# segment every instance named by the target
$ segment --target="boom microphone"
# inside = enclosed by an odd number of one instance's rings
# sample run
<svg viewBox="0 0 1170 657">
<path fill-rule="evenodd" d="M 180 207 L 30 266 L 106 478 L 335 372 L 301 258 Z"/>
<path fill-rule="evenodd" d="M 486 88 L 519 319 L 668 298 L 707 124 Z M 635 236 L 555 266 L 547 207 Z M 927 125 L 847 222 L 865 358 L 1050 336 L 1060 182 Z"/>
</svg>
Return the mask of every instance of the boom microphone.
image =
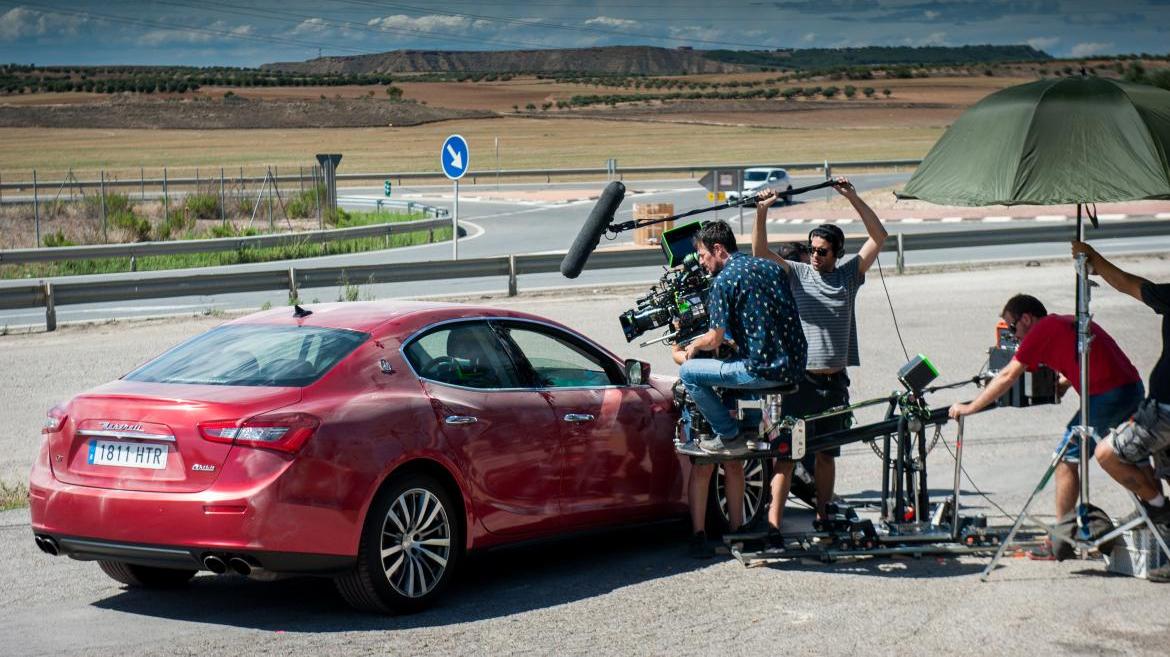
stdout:
<svg viewBox="0 0 1170 657">
<path fill-rule="evenodd" d="M 563 259 L 560 268 L 562 275 L 570 279 L 576 278 L 584 268 L 587 258 L 597 246 L 601 237 L 612 222 L 616 211 L 624 198 L 625 186 L 621 182 L 613 181 L 604 190 Z"/>
</svg>

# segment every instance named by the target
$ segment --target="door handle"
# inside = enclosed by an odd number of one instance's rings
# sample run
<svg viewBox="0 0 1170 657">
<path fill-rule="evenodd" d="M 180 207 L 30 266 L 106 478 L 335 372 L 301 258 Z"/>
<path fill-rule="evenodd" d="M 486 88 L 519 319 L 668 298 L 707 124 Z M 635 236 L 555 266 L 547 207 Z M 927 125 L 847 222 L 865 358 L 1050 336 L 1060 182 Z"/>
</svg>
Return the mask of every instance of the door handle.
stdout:
<svg viewBox="0 0 1170 657">
<path fill-rule="evenodd" d="M 564 416 L 564 421 L 572 423 L 592 422 L 595 418 L 592 414 L 581 414 L 571 413 Z"/>
<path fill-rule="evenodd" d="M 452 425 L 463 425 L 478 423 L 478 418 L 474 416 L 468 416 L 452 415 L 444 418 L 445 424 Z"/>
</svg>

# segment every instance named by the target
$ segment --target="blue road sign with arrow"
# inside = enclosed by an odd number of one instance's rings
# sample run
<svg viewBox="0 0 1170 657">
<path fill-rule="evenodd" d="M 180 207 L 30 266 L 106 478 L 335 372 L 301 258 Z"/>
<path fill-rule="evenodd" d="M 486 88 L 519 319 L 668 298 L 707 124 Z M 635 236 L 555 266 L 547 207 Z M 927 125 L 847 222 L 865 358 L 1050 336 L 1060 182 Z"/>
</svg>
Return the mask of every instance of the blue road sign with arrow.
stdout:
<svg viewBox="0 0 1170 657">
<path fill-rule="evenodd" d="M 465 174 L 469 166 L 469 148 L 465 139 L 457 134 L 448 137 L 443 144 L 440 155 L 441 164 L 444 173 L 449 179 L 458 180 Z"/>
</svg>

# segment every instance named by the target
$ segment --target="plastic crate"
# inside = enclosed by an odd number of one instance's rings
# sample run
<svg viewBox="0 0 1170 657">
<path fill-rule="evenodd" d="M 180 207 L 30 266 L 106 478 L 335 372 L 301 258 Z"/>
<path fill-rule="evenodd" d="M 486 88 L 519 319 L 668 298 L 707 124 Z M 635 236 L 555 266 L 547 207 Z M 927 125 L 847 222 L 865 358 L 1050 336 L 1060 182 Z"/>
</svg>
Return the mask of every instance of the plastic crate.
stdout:
<svg viewBox="0 0 1170 657">
<path fill-rule="evenodd" d="M 1168 563 L 1166 555 L 1162 551 L 1150 530 L 1145 526 L 1140 526 L 1122 533 L 1123 542 L 1119 542 L 1115 545 L 1111 555 L 1105 557 L 1108 571 L 1111 572 L 1145 579 L 1149 571 L 1160 567 Z M 1170 536 L 1163 534 L 1163 539 L 1170 545 Z"/>
</svg>

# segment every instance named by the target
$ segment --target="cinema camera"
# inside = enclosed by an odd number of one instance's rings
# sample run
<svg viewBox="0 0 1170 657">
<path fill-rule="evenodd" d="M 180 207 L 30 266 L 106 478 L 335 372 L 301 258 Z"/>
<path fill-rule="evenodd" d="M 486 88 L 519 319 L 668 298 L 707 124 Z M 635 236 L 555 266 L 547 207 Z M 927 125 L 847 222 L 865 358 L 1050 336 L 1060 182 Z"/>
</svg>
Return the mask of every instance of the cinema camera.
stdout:
<svg viewBox="0 0 1170 657">
<path fill-rule="evenodd" d="M 637 299 L 635 307 L 621 314 L 619 320 L 627 343 L 649 331 L 669 325 L 672 330 L 662 337 L 640 344 L 644 346 L 658 342 L 683 344 L 695 338 L 708 330 L 707 295 L 712 279 L 699 262 L 692 240 L 702 224 L 695 222 L 663 232 L 661 243 L 669 268 L 647 294 Z"/>
</svg>

